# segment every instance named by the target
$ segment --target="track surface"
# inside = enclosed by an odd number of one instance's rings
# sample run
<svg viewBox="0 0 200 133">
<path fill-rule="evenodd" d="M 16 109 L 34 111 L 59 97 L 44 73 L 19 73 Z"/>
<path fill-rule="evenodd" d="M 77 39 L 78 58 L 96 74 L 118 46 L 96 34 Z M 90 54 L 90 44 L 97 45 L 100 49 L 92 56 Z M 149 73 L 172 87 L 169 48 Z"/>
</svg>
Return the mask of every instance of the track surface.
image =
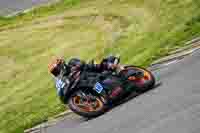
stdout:
<svg viewBox="0 0 200 133">
<path fill-rule="evenodd" d="M 172 64 L 156 72 L 159 73 L 162 81 L 162 85 L 148 92 L 133 99 L 127 103 L 120 106 L 116 108 L 104 115 L 98 118 L 91 120 L 83 122 L 79 117 L 74 118 L 71 120 L 67 119 L 59 123 L 52 127 L 47 128 L 44 132 L 47 133 L 65 133 L 69 132 L 78 133 L 128 133 L 132 132 L 137 133 L 199 133 L 200 129 L 200 69 L 200 50 L 193 55 L 188 57 L 175 64 Z"/>
<path fill-rule="evenodd" d="M 54 1 L 57 1 L 55 0 L 0 0 L 0 16 L 8 16 L 6 15 L 17 14 L 15 13 L 20 12 L 33 7 L 34 6 L 35 6 L 46 3 Z"/>
</svg>

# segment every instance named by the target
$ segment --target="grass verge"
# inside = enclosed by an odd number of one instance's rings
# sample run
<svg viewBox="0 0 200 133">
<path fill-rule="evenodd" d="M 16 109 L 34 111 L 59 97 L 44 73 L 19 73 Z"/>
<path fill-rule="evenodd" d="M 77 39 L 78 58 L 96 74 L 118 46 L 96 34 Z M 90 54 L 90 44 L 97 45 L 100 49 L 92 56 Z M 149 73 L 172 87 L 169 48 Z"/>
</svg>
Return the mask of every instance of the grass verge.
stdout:
<svg viewBox="0 0 200 133">
<path fill-rule="evenodd" d="M 4 29 L 14 28 L 18 26 L 20 26 L 26 24 L 31 21 L 35 19 L 41 18 L 47 16 L 54 15 L 58 13 L 61 13 L 68 9 L 74 7 L 72 6 L 78 5 L 79 2 L 80 4 L 80 0 L 60 0 L 56 2 L 52 4 L 53 3 L 46 4 L 39 7 L 35 8 L 28 12 L 23 13 L 25 12 L 20 13 L 15 16 L 8 17 L 0 16 L 0 30 L 6 30 Z"/>
</svg>

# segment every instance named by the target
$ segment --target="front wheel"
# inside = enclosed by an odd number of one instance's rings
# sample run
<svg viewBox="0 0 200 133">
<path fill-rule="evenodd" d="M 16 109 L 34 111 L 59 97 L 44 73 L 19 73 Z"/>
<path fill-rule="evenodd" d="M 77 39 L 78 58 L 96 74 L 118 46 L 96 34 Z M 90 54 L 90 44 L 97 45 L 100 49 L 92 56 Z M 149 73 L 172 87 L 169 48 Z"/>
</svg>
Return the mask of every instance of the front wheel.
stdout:
<svg viewBox="0 0 200 133">
<path fill-rule="evenodd" d="M 87 94 L 83 96 L 80 94 L 84 92 L 79 91 L 77 92 L 69 98 L 68 105 L 71 110 L 75 113 L 84 117 L 91 118 L 96 117 L 103 114 L 104 113 L 105 113 L 108 108 L 104 103 L 105 101 L 104 97 L 100 96 L 92 96 L 92 97 L 87 95 Z"/>
</svg>

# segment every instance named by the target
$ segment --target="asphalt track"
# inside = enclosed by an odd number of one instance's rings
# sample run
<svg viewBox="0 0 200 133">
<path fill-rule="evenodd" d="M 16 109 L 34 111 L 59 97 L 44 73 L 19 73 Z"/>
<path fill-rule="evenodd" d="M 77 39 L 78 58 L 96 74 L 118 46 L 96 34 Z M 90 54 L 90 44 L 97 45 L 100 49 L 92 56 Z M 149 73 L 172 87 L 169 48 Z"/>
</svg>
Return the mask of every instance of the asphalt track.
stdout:
<svg viewBox="0 0 200 133">
<path fill-rule="evenodd" d="M 46 3 L 55 1 L 57 0 L 0 0 L 0 16 L 4 16 L 17 14 L 19 12 L 23 12 L 24 10 L 32 8 L 32 7 L 40 5 Z"/>
<path fill-rule="evenodd" d="M 92 120 L 86 121 L 80 117 L 76 116 L 71 119 L 67 118 L 59 122 L 55 125 L 51 127 L 41 130 L 41 132 L 46 133 L 112 133 L 176 133 L 200 133 L 200 67 L 200 51 L 198 51 L 191 56 L 189 56 L 180 61 L 176 63 L 171 64 L 153 73 L 159 73 L 162 83 L 161 85 L 144 94 L 143 94 L 116 108 L 102 116 Z"/>
</svg>

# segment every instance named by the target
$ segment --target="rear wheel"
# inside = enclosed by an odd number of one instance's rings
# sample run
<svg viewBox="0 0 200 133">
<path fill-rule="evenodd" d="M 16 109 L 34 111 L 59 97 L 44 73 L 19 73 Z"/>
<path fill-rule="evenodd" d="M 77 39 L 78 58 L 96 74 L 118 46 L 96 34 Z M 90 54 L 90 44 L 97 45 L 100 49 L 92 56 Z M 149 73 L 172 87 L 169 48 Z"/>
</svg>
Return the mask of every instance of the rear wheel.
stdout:
<svg viewBox="0 0 200 133">
<path fill-rule="evenodd" d="M 80 95 L 81 91 L 77 92 L 69 98 L 68 105 L 71 110 L 79 115 L 81 115 L 81 116 L 89 118 L 96 117 L 104 113 L 108 109 L 107 106 L 106 107 L 104 103 L 105 101 L 104 97 L 100 96 L 87 96 L 87 95 L 83 97 L 83 96 Z"/>
<path fill-rule="evenodd" d="M 133 70 L 137 72 L 138 73 L 139 73 L 138 75 L 134 76 L 132 76 L 128 77 L 128 80 L 135 83 L 138 88 L 142 91 L 146 91 L 147 90 L 152 89 L 155 84 L 155 78 L 152 73 L 148 70 L 147 69 L 135 66 L 125 66 L 125 69 L 121 71 L 121 74 L 125 75 L 129 72 L 127 71 Z"/>
</svg>

